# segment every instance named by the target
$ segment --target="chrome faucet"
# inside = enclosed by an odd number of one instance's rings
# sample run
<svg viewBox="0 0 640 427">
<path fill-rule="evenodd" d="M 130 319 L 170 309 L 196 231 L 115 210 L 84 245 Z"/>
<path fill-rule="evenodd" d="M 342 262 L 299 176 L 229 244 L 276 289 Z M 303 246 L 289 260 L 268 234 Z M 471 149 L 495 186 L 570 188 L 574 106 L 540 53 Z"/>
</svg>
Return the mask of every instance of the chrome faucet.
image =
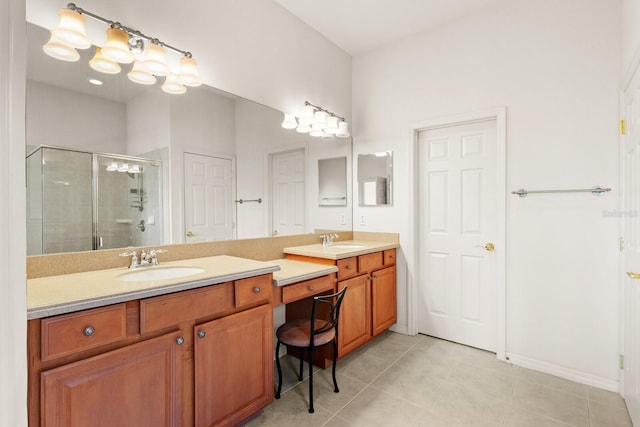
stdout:
<svg viewBox="0 0 640 427">
<path fill-rule="evenodd" d="M 131 252 L 127 252 L 119 254 L 119 256 L 124 257 L 131 257 L 131 262 L 129 268 L 134 269 L 159 265 L 157 254 L 169 252 L 164 249 L 151 249 L 147 250 L 143 249 L 140 256 L 140 261 L 138 262 L 137 252 L 135 250 Z"/>
<path fill-rule="evenodd" d="M 332 243 L 334 238 L 338 238 L 339 236 L 336 234 L 326 234 L 320 236 L 322 240 L 322 244 L 323 246 L 327 246 Z"/>
</svg>

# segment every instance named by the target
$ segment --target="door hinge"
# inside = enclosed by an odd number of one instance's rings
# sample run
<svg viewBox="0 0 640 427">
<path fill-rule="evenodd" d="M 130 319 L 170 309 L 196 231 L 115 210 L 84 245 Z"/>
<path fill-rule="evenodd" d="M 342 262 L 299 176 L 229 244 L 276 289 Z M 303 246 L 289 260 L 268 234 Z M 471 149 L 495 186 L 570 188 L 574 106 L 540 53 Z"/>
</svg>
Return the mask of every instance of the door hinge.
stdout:
<svg viewBox="0 0 640 427">
<path fill-rule="evenodd" d="M 619 368 L 620 370 L 624 370 L 624 355 L 620 354 L 619 357 Z"/>
<path fill-rule="evenodd" d="M 626 123 L 624 119 L 621 119 L 619 125 L 619 131 L 621 135 L 625 135 L 626 131 Z"/>
</svg>

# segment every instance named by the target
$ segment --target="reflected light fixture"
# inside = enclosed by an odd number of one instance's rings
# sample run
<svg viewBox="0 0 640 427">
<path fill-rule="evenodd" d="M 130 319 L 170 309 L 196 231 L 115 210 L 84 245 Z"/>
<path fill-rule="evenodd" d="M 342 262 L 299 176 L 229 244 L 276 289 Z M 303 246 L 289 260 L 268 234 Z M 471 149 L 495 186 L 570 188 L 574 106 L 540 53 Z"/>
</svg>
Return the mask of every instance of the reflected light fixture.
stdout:
<svg viewBox="0 0 640 427">
<path fill-rule="evenodd" d="M 161 88 L 166 92 L 174 94 L 186 93 L 186 86 L 199 87 L 202 83 L 197 67 L 197 63 L 190 52 L 181 50 L 139 31 L 77 7 L 74 3 L 70 3 L 59 11 L 60 20 L 58 26 L 52 30 L 50 39 L 42 48 L 50 56 L 60 60 L 74 62 L 79 60 L 80 56 L 76 49 L 88 49 L 92 44 L 85 31 L 85 22 L 86 16 L 107 25 L 107 43 L 101 48 L 97 46 L 95 56 L 89 61 L 91 68 L 104 73 L 115 74 L 121 71 L 120 64 L 133 64 L 127 76 L 131 81 L 141 84 L 150 85 L 156 83 L 156 76 L 168 76 Z M 167 61 L 167 51 L 181 55 L 179 70 L 171 70 Z"/>
<path fill-rule="evenodd" d="M 297 117 L 294 115 L 285 113 L 281 126 L 286 129 L 295 129 L 300 133 L 309 133 L 310 136 L 326 138 L 338 137 L 341 138 L 346 138 L 350 137 L 348 125 L 344 118 L 337 115 L 321 107 L 305 101 L 305 103 Z"/>
</svg>

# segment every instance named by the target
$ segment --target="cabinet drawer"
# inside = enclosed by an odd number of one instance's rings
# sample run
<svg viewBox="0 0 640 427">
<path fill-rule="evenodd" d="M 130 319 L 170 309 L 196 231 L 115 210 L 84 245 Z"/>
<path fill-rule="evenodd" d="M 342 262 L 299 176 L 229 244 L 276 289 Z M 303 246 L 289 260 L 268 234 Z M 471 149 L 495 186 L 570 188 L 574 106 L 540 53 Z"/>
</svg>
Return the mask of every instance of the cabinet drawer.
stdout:
<svg viewBox="0 0 640 427">
<path fill-rule="evenodd" d="M 338 260 L 336 264 L 338 268 L 337 276 L 338 280 L 344 279 L 358 274 L 358 270 L 357 257 L 352 257 Z"/>
<path fill-rule="evenodd" d="M 397 264 L 396 263 L 396 251 L 395 249 L 391 249 L 389 250 L 385 250 L 383 253 L 383 260 L 384 266 L 393 265 Z"/>
<path fill-rule="evenodd" d="M 333 285 L 328 275 L 291 285 L 284 286 L 282 290 L 282 299 L 284 304 L 299 300 L 327 291 L 333 291 Z"/>
<path fill-rule="evenodd" d="M 362 255 L 358 257 L 359 269 L 360 272 L 368 272 L 375 269 L 381 268 L 383 265 L 383 253 L 381 252 L 369 253 L 371 254 Z"/>
<path fill-rule="evenodd" d="M 225 283 L 146 299 L 140 302 L 140 330 L 142 334 L 178 325 L 182 322 L 212 316 L 224 312 L 232 307 L 233 301 L 232 282 Z"/>
<path fill-rule="evenodd" d="M 235 281 L 234 285 L 235 289 L 235 307 L 239 308 L 260 303 L 272 301 L 273 285 L 272 275 L 270 274 L 247 278 Z"/>
<path fill-rule="evenodd" d="M 118 304 L 112 306 L 72 313 L 43 319 L 41 323 L 41 359 L 45 361 L 120 341 L 126 337 L 126 304 Z"/>
</svg>

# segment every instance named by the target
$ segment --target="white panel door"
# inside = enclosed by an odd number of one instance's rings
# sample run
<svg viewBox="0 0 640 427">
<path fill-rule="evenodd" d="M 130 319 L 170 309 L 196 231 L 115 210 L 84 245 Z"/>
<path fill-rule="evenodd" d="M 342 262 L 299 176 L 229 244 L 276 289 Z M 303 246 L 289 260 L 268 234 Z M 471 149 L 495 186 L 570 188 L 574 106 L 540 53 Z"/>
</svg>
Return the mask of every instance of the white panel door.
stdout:
<svg viewBox="0 0 640 427">
<path fill-rule="evenodd" d="M 233 180 L 231 159 L 219 158 L 193 154 L 185 152 L 184 156 L 185 210 L 185 242 L 195 242 L 221 240 L 228 240 L 233 238 L 233 209 L 232 186 Z"/>
<path fill-rule="evenodd" d="M 288 152 L 271 155 L 272 189 L 272 235 L 278 235 L 305 234 L 305 161 L 304 150 L 297 150 Z"/>
<path fill-rule="evenodd" d="M 495 251 L 501 251 L 505 248 L 495 248 L 493 241 L 497 238 L 497 136 L 495 119 L 480 122 L 420 131 L 418 136 L 419 174 L 419 260 L 420 264 L 419 309 L 419 332 L 495 352 L 497 344 L 497 259 Z"/>
<path fill-rule="evenodd" d="M 624 361 L 623 394 L 632 420 L 634 425 L 640 425 L 640 279 L 640 231 L 640 169 L 640 74 L 637 70 L 629 88 L 624 92 L 624 114 L 627 126 L 626 133 L 622 138 L 621 180 L 623 188 L 623 210 L 622 233 L 624 241 L 623 259 L 624 337 L 623 349 Z"/>
</svg>

